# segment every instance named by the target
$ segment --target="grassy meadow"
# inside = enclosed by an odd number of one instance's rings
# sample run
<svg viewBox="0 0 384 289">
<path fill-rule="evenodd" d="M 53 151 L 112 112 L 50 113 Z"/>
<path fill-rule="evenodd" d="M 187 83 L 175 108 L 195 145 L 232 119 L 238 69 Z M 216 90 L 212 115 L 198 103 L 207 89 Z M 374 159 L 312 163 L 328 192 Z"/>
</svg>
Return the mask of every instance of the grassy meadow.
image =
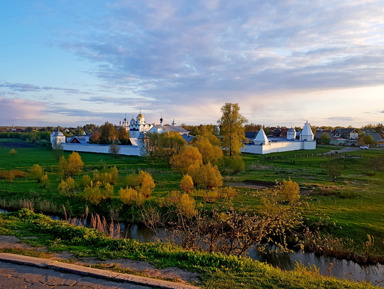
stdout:
<svg viewBox="0 0 384 289">
<path fill-rule="evenodd" d="M 275 182 L 290 178 L 300 185 L 302 198 L 308 203 L 304 213 L 306 223 L 316 229 L 316 227 L 337 237 L 352 240 L 351 244 L 359 244 L 360 248 L 368 239 L 368 235 L 374 236 L 374 254 L 384 256 L 384 172 L 375 172 L 371 160 L 384 154 L 384 149 L 358 150 L 346 153 L 338 153 L 326 157 L 325 153 L 342 148 L 331 146 L 321 146 L 313 151 L 302 151 L 278 153 L 267 155 L 241 155 L 247 167 L 244 172 L 228 175 L 223 172 L 224 184 L 234 186 L 240 191 L 234 202 L 239 205 L 246 205 L 250 210 L 258 208 L 261 204 L 258 195 L 264 186 L 273 186 Z M 27 172 L 33 164 L 39 164 L 48 174 L 50 185 L 44 189 L 34 180 L 27 177 L 17 178 L 10 182 L 0 178 L 0 207 L 17 209 L 32 203 L 34 211 L 61 214 L 63 203 L 71 215 L 80 215 L 85 211 L 86 202 L 79 198 L 69 198 L 60 194 L 57 189 L 60 180 L 57 157 L 51 149 L 38 147 L 22 147 L 26 143 L 17 139 L 0 139 L 0 172 L 6 170 L 19 170 Z M 119 169 L 119 179 L 114 189 L 115 195 L 107 204 L 100 204 L 101 212 L 114 211 L 118 219 L 131 221 L 138 217 L 132 209 L 122 205 L 116 197 L 118 189 L 125 186 L 125 175 L 142 170 L 151 173 L 157 186 L 149 199 L 154 202 L 162 200 L 170 190 L 177 190 L 182 176 L 172 170 L 168 164 L 140 157 L 122 156 L 116 159 L 109 155 L 102 154 L 80 153 L 85 166 L 83 174 L 91 175 L 94 170 L 101 170 L 115 166 Z M 334 182 L 327 172 L 327 165 L 331 160 L 341 166 L 341 174 Z M 11 155 L 9 141 L 14 142 L 15 153 Z M 77 175 L 74 180 L 79 181 L 82 175 Z M 202 198 L 195 194 L 197 201 Z M 69 155 L 68 151 L 64 153 L 65 157 Z M 1 145 L 8 142 L 7 147 Z M 97 208 L 90 206 L 91 210 Z"/>
<path fill-rule="evenodd" d="M 81 257 L 84 263 L 87 258 L 96 258 L 101 260 L 122 259 L 129 259 L 147 262 L 159 268 L 176 267 L 186 270 L 199 273 L 201 284 L 196 284 L 203 288 L 226 288 L 230 289 L 239 288 L 260 288 L 313 289 L 322 288 L 326 289 L 369 288 L 380 288 L 366 282 L 359 283 L 320 275 L 317 268 L 308 268 L 298 264 L 293 271 L 284 271 L 266 264 L 247 258 L 241 258 L 233 256 L 228 256 L 217 253 L 208 253 L 186 250 L 168 243 L 145 243 L 130 239 L 112 239 L 93 229 L 72 226 L 63 221 L 54 221 L 48 217 L 25 209 L 9 214 L 0 214 L 0 234 L 15 235 L 36 248 L 46 247 L 47 251 L 28 249 L 0 249 L 2 251 L 38 257 L 50 258 L 52 253 L 64 252 L 71 253 L 76 258 Z M 107 269 L 123 273 L 135 273 L 128 269 L 124 269 L 114 264 Z M 100 269 L 106 269 L 102 264 L 98 264 Z M 73 258 L 65 262 L 75 262 Z"/>
</svg>

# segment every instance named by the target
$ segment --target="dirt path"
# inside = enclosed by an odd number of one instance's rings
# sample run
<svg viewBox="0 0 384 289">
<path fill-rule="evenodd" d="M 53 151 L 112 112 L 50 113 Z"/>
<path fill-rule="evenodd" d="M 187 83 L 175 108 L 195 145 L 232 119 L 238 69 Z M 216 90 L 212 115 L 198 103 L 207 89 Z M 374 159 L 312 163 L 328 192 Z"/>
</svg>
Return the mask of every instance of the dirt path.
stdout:
<svg viewBox="0 0 384 289">
<path fill-rule="evenodd" d="M 75 264 L 82 265 L 101 265 L 106 269 L 116 266 L 131 271 L 132 274 L 137 273 L 144 276 L 154 278 L 164 278 L 173 280 L 177 282 L 185 283 L 196 282 L 200 282 L 199 274 L 197 273 L 185 271 L 179 268 L 173 267 L 162 269 L 158 269 L 152 265 L 146 262 L 124 259 L 116 259 L 103 261 L 92 258 L 77 258 L 72 254 L 63 252 L 65 253 L 61 253 L 49 254 L 52 260 L 63 261 L 67 261 L 69 260 Z M 13 236 L 0 235 L 0 251 L 7 251 L 4 249 L 16 249 L 47 252 L 46 248 L 36 248 L 24 243 L 19 239 Z"/>
</svg>

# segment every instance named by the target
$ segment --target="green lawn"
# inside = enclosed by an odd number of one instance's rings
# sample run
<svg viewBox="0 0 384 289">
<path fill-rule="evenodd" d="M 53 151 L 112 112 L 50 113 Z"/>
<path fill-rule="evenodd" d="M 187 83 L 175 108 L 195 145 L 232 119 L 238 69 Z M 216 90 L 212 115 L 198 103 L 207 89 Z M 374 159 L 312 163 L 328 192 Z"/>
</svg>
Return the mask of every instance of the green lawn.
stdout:
<svg viewBox="0 0 384 289">
<path fill-rule="evenodd" d="M 272 185 L 277 181 L 290 178 L 300 184 L 303 199 L 309 202 L 305 212 L 308 224 L 312 224 L 324 216 L 330 216 L 324 229 L 339 237 L 350 238 L 361 244 L 367 240 L 367 234 L 374 236 L 379 254 L 384 255 L 384 172 L 375 172 L 370 164 L 371 159 L 383 155 L 384 150 L 373 149 L 350 152 L 346 158 L 339 158 L 333 156 L 342 167 L 342 174 L 334 183 L 327 174 L 326 165 L 330 158 L 322 154 L 341 147 L 322 146 L 313 151 L 302 151 L 279 153 L 267 155 L 243 155 L 243 159 L 246 165 L 246 171 L 232 175 L 223 175 L 226 183 L 242 183 L 242 185 Z M 20 207 L 21 200 L 33 201 L 35 210 L 41 210 L 53 213 L 61 213 L 63 203 L 71 214 L 83 214 L 86 204 L 81 198 L 70 198 L 60 195 L 57 189 L 60 179 L 57 173 L 57 167 L 58 163 L 51 149 L 35 147 L 28 147 L 24 148 L 16 146 L 17 153 L 13 155 L 9 153 L 11 148 L 1 146 L 1 142 L 23 142 L 17 139 L 0 139 L 0 171 L 14 169 L 26 171 L 34 164 L 40 164 L 48 174 L 51 185 L 46 189 L 41 188 L 39 184 L 27 177 L 8 182 L 4 179 L 0 179 L 0 204 L 12 203 L 15 208 Z M 123 156 L 115 160 L 109 155 L 102 154 L 80 153 L 85 164 L 84 173 L 91 175 L 95 169 L 101 170 L 114 166 L 118 167 L 120 179 L 115 186 L 115 195 L 119 187 L 124 186 L 124 177 L 128 174 L 141 169 L 151 173 L 156 183 L 156 188 L 150 199 L 156 202 L 162 199 L 168 191 L 177 189 L 182 175 L 173 171 L 166 163 L 154 162 L 145 158 Z M 251 209 L 257 209 L 260 205 L 257 188 L 239 187 L 239 195 L 234 203 L 245 204 Z M 116 200 L 101 205 L 103 213 L 109 210 L 121 211 L 120 219 L 128 219 L 132 217 L 131 213 Z M 74 180 L 79 180 L 82 176 L 77 176 Z M 52 204 L 43 204 L 47 200 Z M 64 155 L 69 156 L 66 151 Z"/>
</svg>

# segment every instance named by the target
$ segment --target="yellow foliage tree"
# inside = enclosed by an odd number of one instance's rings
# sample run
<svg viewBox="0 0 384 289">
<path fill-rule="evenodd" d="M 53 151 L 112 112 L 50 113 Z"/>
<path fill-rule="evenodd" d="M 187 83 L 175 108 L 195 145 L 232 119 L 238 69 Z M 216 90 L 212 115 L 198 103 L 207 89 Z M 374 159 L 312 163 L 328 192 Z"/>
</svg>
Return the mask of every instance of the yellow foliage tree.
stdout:
<svg viewBox="0 0 384 289">
<path fill-rule="evenodd" d="M 139 206 L 144 202 L 144 196 L 133 188 L 125 187 L 127 188 L 120 188 L 119 193 L 120 200 L 125 204 L 131 205 L 135 204 Z"/>
<path fill-rule="evenodd" d="M 140 171 L 138 178 L 140 179 L 140 183 L 141 185 L 138 189 L 139 192 L 146 198 L 148 198 L 151 194 L 153 191 L 155 187 L 155 185 L 154 181 L 152 177 L 148 172 Z"/>
<path fill-rule="evenodd" d="M 223 183 L 222 177 L 219 170 L 217 166 L 212 166 L 209 162 L 208 164 L 200 166 L 201 167 L 196 167 L 189 171 L 196 185 L 209 189 L 211 189 L 215 187 L 221 187 Z"/>
<path fill-rule="evenodd" d="M 223 158 L 223 153 L 221 148 L 217 145 L 213 145 L 211 142 L 209 137 L 205 136 L 196 136 L 197 140 L 193 143 L 199 150 L 202 155 L 203 161 L 204 164 L 211 163 L 216 164 L 219 160 Z M 215 138 L 217 137 L 213 136 L 211 136 Z"/>
<path fill-rule="evenodd" d="M 82 170 L 84 166 L 84 164 L 79 153 L 75 152 L 72 152 L 68 159 L 68 164 L 67 168 L 68 174 L 72 176 L 73 174 L 80 173 Z"/>
<path fill-rule="evenodd" d="M 185 145 L 181 150 L 180 152 L 176 154 L 171 157 L 170 162 L 171 165 L 174 169 L 183 173 L 187 173 L 190 166 L 202 165 L 202 154 L 200 153 L 198 148 L 187 145 Z"/>
<path fill-rule="evenodd" d="M 288 201 L 289 203 L 293 203 L 297 201 L 300 197 L 300 189 L 298 183 L 297 183 L 293 181 L 289 178 L 289 180 L 283 180 L 283 183 L 279 185 L 277 192 L 279 197 L 284 201 Z"/>
<path fill-rule="evenodd" d="M 100 183 L 96 182 L 95 185 L 92 181 L 91 185 L 84 188 L 83 195 L 84 199 L 93 204 L 99 204 L 103 198 L 103 196 L 100 187 Z"/>
<path fill-rule="evenodd" d="M 90 176 L 88 175 L 83 175 L 81 182 L 82 187 L 84 188 L 88 186 L 91 186 L 92 182 L 92 180 Z"/>
<path fill-rule="evenodd" d="M 111 179 L 112 183 L 110 184 L 116 184 L 116 183 L 118 180 L 118 170 L 116 166 L 115 166 L 110 169 Z"/>
<path fill-rule="evenodd" d="M 127 175 L 126 180 L 127 187 L 129 187 L 133 188 L 142 194 L 144 198 L 148 198 L 151 194 L 153 191 L 155 187 L 155 185 L 154 181 L 150 173 L 144 171 L 140 171 L 139 174 L 133 174 Z"/>
<path fill-rule="evenodd" d="M 71 177 L 69 177 L 65 180 L 61 180 L 60 184 L 58 185 L 58 189 L 60 193 L 66 195 L 70 196 L 71 194 L 74 190 L 76 185 L 74 179 Z"/>
<path fill-rule="evenodd" d="M 191 176 L 187 174 L 185 175 L 184 175 L 180 183 L 180 188 L 187 193 L 188 193 L 193 190 L 194 186 L 193 180 Z"/>
<path fill-rule="evenodd" d="M 41 180 L 44 175 L 43 169 L 42 169 L 40 165 L 36 164 L 33 164 L 31 168 L 29 174 L 30 177 L 37 180 L 37 182 L 41 182 Z"/>
<path fill-rule="evenodd" d="M 59 173 L 63 178 L 66 174 L 68 165 L 68 161 L 66 160 L 65 156 L 61 156 L 59 160 Z"/>
<path fill-rule="evenodd" d="M 191 218 L 196 216 L 197 215 L 197 211 L 195 202 L 194 198 L 191 197 L 187 194 L 183 194 L 180 196 L 180 200 L 177 204 L 177 210 L 178 214 L 179 214 L 186 217 L 187 218 Z"/>
</svg>

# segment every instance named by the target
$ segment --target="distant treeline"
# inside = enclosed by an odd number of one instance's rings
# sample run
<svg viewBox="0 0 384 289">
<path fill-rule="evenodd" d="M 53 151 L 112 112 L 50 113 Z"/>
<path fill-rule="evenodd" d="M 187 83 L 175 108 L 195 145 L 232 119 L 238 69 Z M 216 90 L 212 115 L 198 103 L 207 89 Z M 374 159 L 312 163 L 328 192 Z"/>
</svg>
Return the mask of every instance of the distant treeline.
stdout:
<svg viewBox="0 0 384 289">
<path fill-rule="evenodd" d="M 32 142 L 34 143 L 39 141 L 44 140 L 50 141 L 50 136 L 51 132 L 47 132 L 33 131 L 31 132 L 1 132 L 0 134 L 0 138 L 13 138 L 20 139 L 26 141 Z"/>
</svg>

